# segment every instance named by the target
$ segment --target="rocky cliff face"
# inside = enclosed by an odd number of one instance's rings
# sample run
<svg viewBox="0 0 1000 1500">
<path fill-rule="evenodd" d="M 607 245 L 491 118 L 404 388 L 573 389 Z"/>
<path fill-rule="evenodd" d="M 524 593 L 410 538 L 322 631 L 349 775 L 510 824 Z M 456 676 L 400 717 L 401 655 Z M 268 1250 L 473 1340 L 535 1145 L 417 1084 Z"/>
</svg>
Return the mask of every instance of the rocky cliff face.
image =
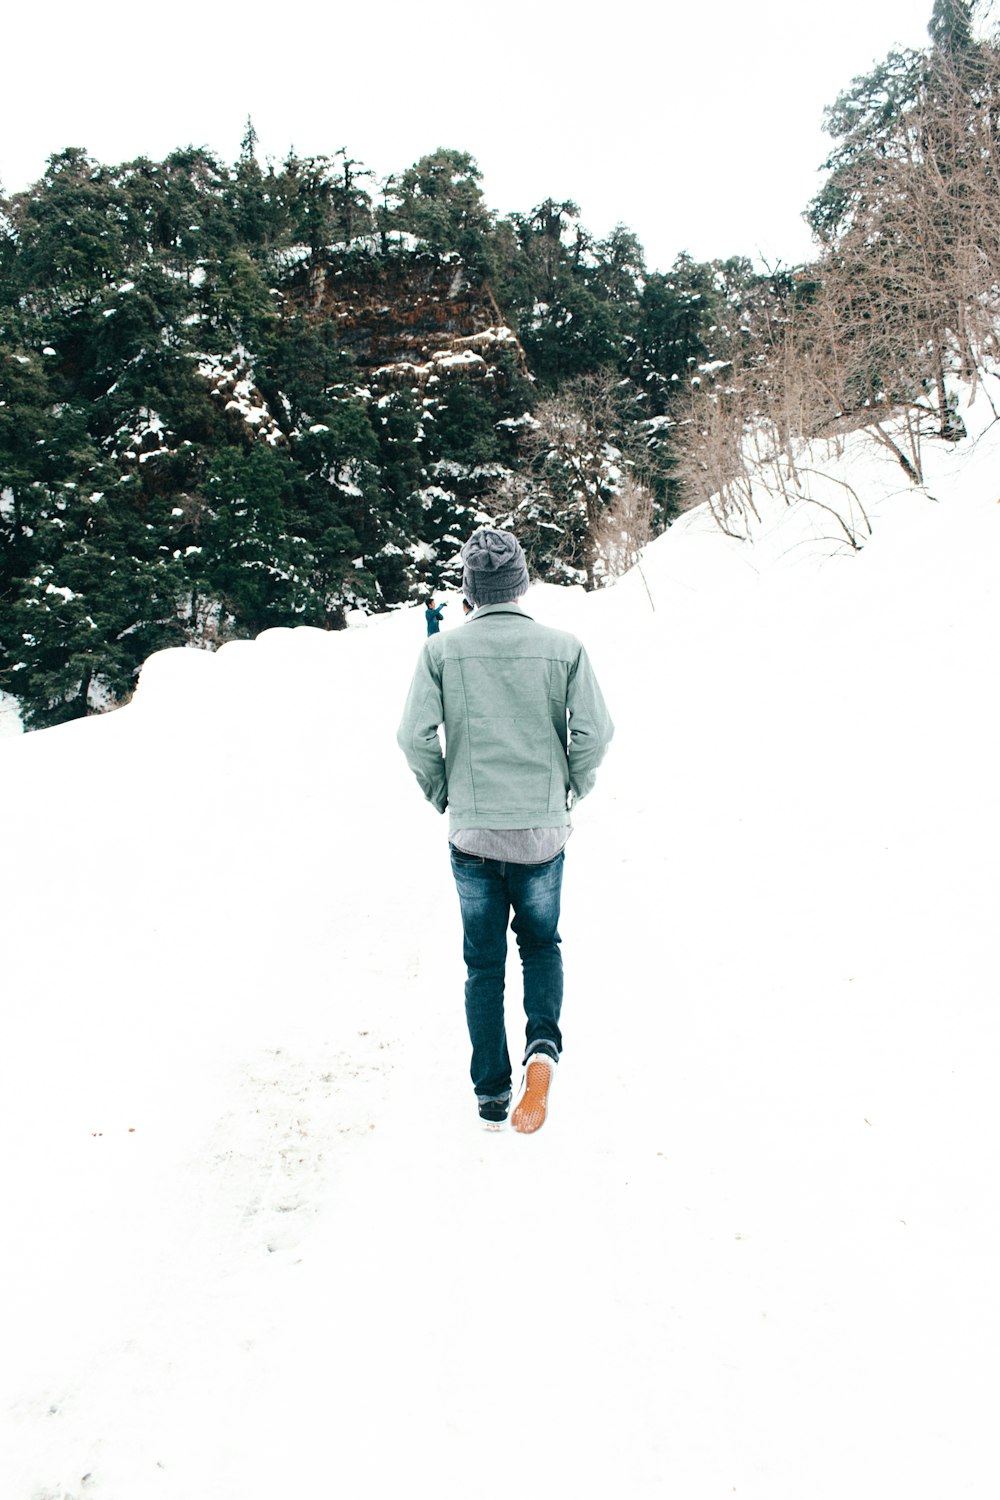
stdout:
<svg viewBox="0 0 1000 1500">
<path fill-rule="evenodd" d="M 522 373 L 527 373 L 524 352 L 515 334 L 506 326 L 488 283 L 474 281 L 458 256 L 438 256 L 415 247 L 391 244 L 384 253 L 376 242 L 363 241 L 350 248 L 326 251 L 295 271 L 284 288 L 289 299 L 316 315 L 331 319 L 339 329 L 341 344 L 356 360 L 359 380 L 374 387 L 422 386 L 458 373 L 475 379 L 495 379 L 501 354 L 513 355 Z"/>
</svg>

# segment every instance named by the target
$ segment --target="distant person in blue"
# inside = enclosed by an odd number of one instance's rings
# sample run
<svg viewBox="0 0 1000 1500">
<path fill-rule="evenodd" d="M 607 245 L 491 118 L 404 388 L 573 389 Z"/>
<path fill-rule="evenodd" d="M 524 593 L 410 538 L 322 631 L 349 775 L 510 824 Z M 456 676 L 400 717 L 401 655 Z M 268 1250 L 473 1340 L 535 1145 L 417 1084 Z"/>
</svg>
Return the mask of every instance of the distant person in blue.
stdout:
<svg viewBox="0 0 1000 1500">
<path fill-rule="evenodd" d="M 427 635 L 431 636 L 439 633 L 442 620 L 442 611 L 446 606 L 446 602 L 437 608 L 435 601 L 432 597 L 427 602 L 425 613 L 427 628 Z"/>
</svg>

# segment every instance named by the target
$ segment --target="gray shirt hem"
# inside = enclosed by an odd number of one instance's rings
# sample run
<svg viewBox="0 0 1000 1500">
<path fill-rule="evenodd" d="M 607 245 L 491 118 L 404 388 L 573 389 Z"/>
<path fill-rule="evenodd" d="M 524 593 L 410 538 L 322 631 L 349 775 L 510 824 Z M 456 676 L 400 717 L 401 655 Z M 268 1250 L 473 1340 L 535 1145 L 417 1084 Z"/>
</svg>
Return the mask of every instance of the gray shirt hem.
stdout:
<svg viewBox="0 0 1000 1500">
<path fill-rule="evenodd" d="M 506 829 L 502 830 L 477 828 L 456 830 L 450 834 L 450 843 L 460 851 L 484 858 L 496 859 L 509 863 L 529 865 L 545 863 L 554 858 L 565 846 L 572 832 L 572 827 L 564 825 L 550 828 Z"/>
</svg>

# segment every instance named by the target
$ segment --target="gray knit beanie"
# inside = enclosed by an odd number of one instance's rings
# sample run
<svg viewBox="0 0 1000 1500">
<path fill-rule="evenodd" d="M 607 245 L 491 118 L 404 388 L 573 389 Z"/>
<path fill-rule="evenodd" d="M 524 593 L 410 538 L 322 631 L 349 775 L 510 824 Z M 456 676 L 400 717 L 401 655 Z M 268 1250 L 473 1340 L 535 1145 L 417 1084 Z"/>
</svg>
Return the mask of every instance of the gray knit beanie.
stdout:
<svg viewBox="0 0 1000 1500">
<path fill-rule="evenodd" d="M 463 590 L 467 598 L 476 606 L 505 603 L 520 597 L 528 590 L 529 580 L 525 557 L 520 544 L 512 533 L 482 526 L 472 536 L 462 549 L 460 554 L 463 561 Z"/>
</svg>

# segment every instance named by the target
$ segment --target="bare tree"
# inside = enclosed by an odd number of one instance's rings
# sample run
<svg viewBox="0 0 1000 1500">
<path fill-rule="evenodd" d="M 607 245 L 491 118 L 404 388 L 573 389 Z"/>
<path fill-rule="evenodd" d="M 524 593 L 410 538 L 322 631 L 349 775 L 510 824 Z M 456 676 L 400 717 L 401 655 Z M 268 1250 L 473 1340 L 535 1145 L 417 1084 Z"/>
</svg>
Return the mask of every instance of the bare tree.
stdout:
<svg viewBox="0 0 1000 1500">
<path fill-rule="evenodd" d="M 830 509 L 850 546 L 860 545 L 868 521 L 853 491 L 816 497 L 804 453 L 814 438 L 838 439 L 862 427 L 895 458 L 914 484 L 923 480 L 923 446 L 930 437 L 952 441 L 964 434 L 950 382 L 957 374 L 975 386 L 983 368 L 998 365 L 998 315 L 1000 311 L 1000 48 L 983 44 L 960 51 L 937 48 L 924 58 L 896 58 L 909 69 L 904 107 L 869 110 L 864 128 L 878 136 L 857 138 L 838 154 L 836 218 L 826 223 L 824 252 L 802 278 L 806 286 L 773 316 L 744 318 L 745 341 L 735 344 L 729 365 L 692 385 L 680 435 L 679 473 L 688 503 L 707 502 L 722 530 L 745 537 L 756 513 L 755 490 L 758 485 Z"/>
<path fill-rule="evenodd" d="M 524 442 L 529 462 L 529 477 L 517 502 L 518 530 L 534 567 L 542 574 L 576 579 L 592 590 L 608 580 L 619 563 L 620 544 L 615 547 L 613 565 L 607 554 L 610 514 L 618 515 L 610 530 L 635 526 L 639 536 L 641 503 L 636 492 L 622 500 L 622 493 L 635 462 L 626 451 L 623 384 L 612 372 L 598 372 L 566 383 L 559 392 L 540 402 Z"/>
<path fill-rule="evenodd" d="M 652 492 L 635 473 L 630 470 L 625 472 L 611 500 L 593 524 L 592 533 L 596 554 L 602 566 L 602 576 L 606 581 L 619 577 L 640 563 L 642 549 L 652 538 L 654 499 Z"/>
</svg>

